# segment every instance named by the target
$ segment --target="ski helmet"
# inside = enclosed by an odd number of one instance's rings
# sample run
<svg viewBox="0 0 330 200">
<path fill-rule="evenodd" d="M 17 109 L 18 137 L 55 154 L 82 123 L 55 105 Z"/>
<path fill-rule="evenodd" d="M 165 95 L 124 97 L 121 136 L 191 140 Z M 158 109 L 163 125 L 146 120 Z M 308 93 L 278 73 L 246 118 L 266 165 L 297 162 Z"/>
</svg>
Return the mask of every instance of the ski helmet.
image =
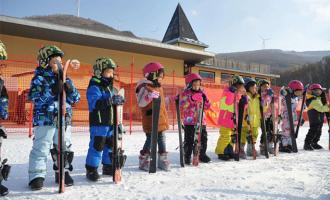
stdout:
<svg viewBox="0 0 330 200">
<path fill-rule="evenodd" d="M 148 79 L 154 80 L 158 78 L 160 72 L 163 72 L 164 74 L 164 68 L 162 64 L 158 62 L 151 62 L 144 66 L 143 71 L 144 77 Z"/>
<path fill-rule="evenodd" d="M 229 82 L 230 87 L 231 86 L 239 84 L 244 84 L 245 83 L 243 78 L 241 76 L 237 75 L 233 75 L 230 81 Z"/>
<path fill-rule="evenodd" d="M 309 90 L 315 90 L 316 89 L 325 90 L 325 88 L 321 88 L 323 87 L 319 84 L 313 83 L 315 84 L 312 84 L 309 86 Z"/>
<path fill-rule="evenodd" d="M 196 80 L 198 80 L 202 81 L 202 77 L 198 74 L 194 73 L 192 73 L 185 76 L 185 84 L 187 85 L 191 83 Z"/>
<path fill-rule="evenodd" d="M 94 75 L 99 78 L 101 77 L 104 70 L 107 69 L 115 69 L 117 66 L 115 62 L 110 58 L 105 57 L 101 57 L 101 58 L 96 59 L 95 64 L 93 66 Z"/>
<path fill-rule="evenodd" d="M 257 84 L 258 86 L 259 87 L 260 87 L 265 84 L 270 84 L 270 81 L 269 81 L 265 79 L 260 79 Z"/>
<path fill-rule="evenodd" d="M 256 84 L 256 80 L 252 78 L 246 77 L 245 79 L 244 77 L 244 82 L 245 82 L 244 86 L 246 90 L 247 92 L 248 90 L 251 86 Z"/>
<path fill-rule="evenodd" d="M 304 90 L 304 87 L 302 82 L 298 80 L 293 80 L 289 82 L 288 86 L 291 90 L 295 91 L 296 90 Z"/>
<path fill-rule="evenodd" d="M 6 60 L 7 59 L 7 55 L 5 46 L 0 39 L 0 60 Z"/>
<path fill-rule="evenodd" d="M 46 68 L 48 66 L 50 57 L 53 56 L 58 56 L 62 57 L 64 56 L 64 52 L 61 49 L 54 45 L 48 45 L 50 46 L 45 46 L 39 49 L 37 57 L 38 62 L 41 67 Z"/>
</svg>

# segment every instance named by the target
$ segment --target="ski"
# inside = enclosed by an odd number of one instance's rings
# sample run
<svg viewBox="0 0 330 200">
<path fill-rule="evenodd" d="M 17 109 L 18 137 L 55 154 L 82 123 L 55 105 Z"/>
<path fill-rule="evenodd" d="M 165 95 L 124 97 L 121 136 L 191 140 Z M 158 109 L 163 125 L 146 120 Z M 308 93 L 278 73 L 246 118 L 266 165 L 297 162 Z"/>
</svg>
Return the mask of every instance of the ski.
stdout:
<svg viewBox="0 0 330 200">
<path fill-rule="evenodd" d="M 275 98 L 273 95 L 271 103 L 272 115 L 272 119 L 273 127 L 272 132 L 273 130 L 272 139 L 274 145 L 274 149 L 273 150 L 274 156 L 277 156 L 278 154 L 278 145 L 277 145 L 279 129 L 280 119 L 280 117 L 278 116 L 278 119 L 276 119 L 275 102 Z M 279 115 L 280 115 L 280 111 L 279 109 L 278 115 Z M 280 102 L 280 95 L 278 101 Z"/>
<path fill-rule="evenodd" d="M 256 160 L 256 152 L 254 140 L 253 136 L 252 129 L 250 121 L 250 116 L 249 109 L 247 106 L 246 110 L 247 108 L 247 116 L 246 120 L 247 118 L 248 130 L 248 136 L 247 134 L 248 140 L 252 146 L 252 154 L 253 160 Z"/>
<path fill-rule="evenodd" d="M 290 133 L 292 144 L 292 152 L 297 153 L 298 151 L 296 140 L 296 136 L 295 135 L 293 119 L 292 108 L 291 96 L 288 90 L 287 92 L 287 96 L 286 94 L 285 98 L 287 109 L 289 122 L 290 128 Z"/>
<path fill-rule="evenodd" d="M 301 126 L 301 121 L 303 117 L 303 112 L 306 99 L 307 89 L 309 86 L 310 85 L 306 85 L 305 88 L 304 92 L 303 93 L 302 102 L 300 110 L 298 119 L 298 123 L 295 131 L 295 136 L 297 139 L 299 131 L 300 124 Z"/>
<path fill-rule="evenodd" d="M 328 140 L 328 149 L 330 152 L 330 113 L 329 111 L 326 115 L 329 128 L 328 131 L 328 137 L 329 135 Z M 330 88 L 328 91 L 328 101 L 330 105 Z"/>
<path fill-rule="evenodd" d="M 122 148 L 122 138 L 123 130 L 121 130 L 120 126 L 122 125 L 123 109 L 123 104 L 118 104 L 120 105 L 113 104 L 113 141 L 112 154 L 113 178 L 113 182 L 117 184 L 117 183 L 121 182 L 122 176 L 121 169 L 127 157 L 123 154 L 124 152 Z M 123 98 L 125 95 L 125 91 L 123 88 L 118 91 L 118 95 L 122 96 Z"/>
<path fill-rule="evenodd" d="M 260 88 L 259 95 L 259 104 L 261 120 L 261 126 L 262 134 L 264 137 L 263 136 L 264 149 L 264 153 L 266 158 L 269 158 L 269 154 L 268 139 L 267 139 L 268 137 L 266 128 L 264 115 L 262 101 L 261 90 Z"/>
<path fill-rule="evenodd" d="M 179 97 L 181 96 L 177 95 L 177 98 L 175 100 L 176 109 L 177 119 L 178 126 L 179 142 L 180 162 L 180 166 L 183 167 L 184 167 L 184 155 L 183 142 L 182 137 L 181 122 L 180 105 L 179 106 L 180 101 Z"/>
<path fill-rule="evenodd" d="M 68 60 L 63 68 L 62 64 L 57 60 L 56 59 L 56 63 L 58 68 L 58 99 L 58 114 L 57 118 L 58 136 L 58 155 L 57 164 L 59 172 L 58 174 L 59 176 L 59 193 L 63 193 L 65 190 L 65 180 L 64 176 L 65 170 L 64 172 L 65 159 L 64 161 L 65 151 L 64 153 L 65 147 L 64 135 L 65 133 L 65 123 L 66 101 L 66 94 L 64 90 L 64 84 L 66 80 L 66 75 L 67 71 L 70 61 Z"/>
<path fill-rule="evenodd" d="M 193 153 L 193 160 L 192 162 L 193 166 L 198 166 L 199 164 L 199 159 L 201 144 L 201 138 L 203 122 L 203 117 L 205 100 L 203 97 L 203 100 L 201 104 L 199 105 L 197 122 L 195 126 L 194 136 Z"/>
<path fill-rule="evenodd" d="M 157 163 L 156 164 L 157 158 L 157 149 L 158 131 L 158 126 L 160 110 L 161 101 L 160 96 L 159 98 L 153 99 L 152 106 L 152 124 L 151 143 L 151 151 L 150 160 L 149 173 L 156 173 Z"/>
<path fill-rule="evenodd" d="M 233 108 L 234 106 L 232 117 L 233 122 L 234 126 L 233 130 L 234 134 L 232 136 L 232 141 L 234 145 L 233 149 L 234 151 L 234 159 L 235 161 L 239 161 L 239 153 L 240 151 L 239 146 L 238 134 L 237 119 L 237 104 L 236 106 L 237 98 L 237 93 L 235 90 L 234 99 L 234 103 Z"/>
</svg>

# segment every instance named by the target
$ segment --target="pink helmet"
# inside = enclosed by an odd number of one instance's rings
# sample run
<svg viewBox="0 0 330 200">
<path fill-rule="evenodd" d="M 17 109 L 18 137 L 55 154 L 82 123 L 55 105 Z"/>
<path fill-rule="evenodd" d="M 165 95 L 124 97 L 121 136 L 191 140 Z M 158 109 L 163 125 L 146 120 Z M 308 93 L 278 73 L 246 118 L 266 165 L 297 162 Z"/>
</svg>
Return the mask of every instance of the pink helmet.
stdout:
<svg viewBox="0 0 330 200">
<path fill-rule="evenodd" d="M 323 87 L 319 84 L 313 83 L 315 84 L 311 84 L 309 87 L 310 90 L 314 90 L 317 89 L 324 90 L 324 88 L 321 88 Z"/>
<path fill-rule="evenodd" d="M 163 65 L 158 62 L 151 62 L 144 66 L 143 71 L 144 76 L 147 77 L 150 73 L 154 72 L 158 72 L 157 71 L 164 68 Z"/>
<path fill-rule="evenodd" d="M 202 80 L 202 78 L 199 74 L 193 73 L 191 73 L 185 76 L 185 84 L 187 85 L 193 81 L 196 80 Z"/>
<path fill-rule="evenodd" d="M 289 82 L 288 87 L 294 91 L 297 90 L 304 90 L 304 87 L 302 82 L 298 80 L 293 80 Z"/>
</svg>

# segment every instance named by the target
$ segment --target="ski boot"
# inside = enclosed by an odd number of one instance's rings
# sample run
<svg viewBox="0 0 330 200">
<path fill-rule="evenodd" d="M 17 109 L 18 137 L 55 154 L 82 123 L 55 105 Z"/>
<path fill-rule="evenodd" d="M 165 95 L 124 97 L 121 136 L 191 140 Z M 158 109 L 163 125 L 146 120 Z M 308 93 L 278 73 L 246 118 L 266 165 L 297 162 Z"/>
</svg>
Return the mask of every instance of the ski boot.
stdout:
<svg viewBox="0 0 330 200">
<path fill-rule="evenodd" d="M 41 190 L 43 187 L 44 178 L 42 177 L 38 177 L 36 178 L 31 181 L 30 181 L 29 185 L 31 189 L 31 190 L 35 191 L 36 190 Z"/>
<path fill-rule="evenodd" d="M 245 145 L 241 144 L 240 152 L 239 153 L 239 157 L 242 159 L 246 159 L 246 154 L 244 149 L 245 147 Z"/>
<path fill-rule="evenodd" d="M 191 160 L 191 156 L 185 156 L 184 159 L 185 164 L 187 165 L 191 165 L 192 164 Z"/>
<path fill-rule="evenodd" d="M 99 180 L 100 179 L 100 175 L 99 175 L 96 167 L 92 167 L 87 165 L 85 166 L 86 168 L 86 176 L 88 180 L 95 182 Z"/>
<path fill-rule="evenodd" d="M 314 143 L 311 145 L 313 149 L 320 150 L 318 149 L 323 149 L 323 147 L 317 143 Z"/>
<path fill-rule="evenodd" d="M 205 154 L 201 154 L 199 157 L 200 162 L 205 163 L 210 163 L 211 161 L 210 157 L 209 156 Z"/>
<path fill-rule="evenodd" d="M 314 150 L 311 144 L 307 143 L 305 143 L 303 148 L 305 149 L 303 150 L 309 151 L 313 151 Z"/>
<path fill-rule="evenodd" d="M 218 158 L 219 160 L 228 161 L 232 158 L 230 155 L 226 154 L 218 154 Z"/>
<path fill-rule="evenodd" d="M 112 165 L 108 164 L 103 164 L 102 169 L 102 173 L 103 175 L 107 175 L 112 176 L 113 172 L 113 170 Z"/>
<path fill-rule="evenodd" d="M 159 153 L 158 160 L 158 168 L 163 170 L 168 171 L 170 170 L 169 162 L 167 158 L 167 154 L 169 153 L 165 152 L 163 153 Z"/>
<path fill-rule="evenodd" d="M 150 154 L 149 152 L 145 152 L 142 150 L 141 150 L 139 158 L 139 169 L 146 171 L 149 171 L 150 161 Z"/>
</svg>

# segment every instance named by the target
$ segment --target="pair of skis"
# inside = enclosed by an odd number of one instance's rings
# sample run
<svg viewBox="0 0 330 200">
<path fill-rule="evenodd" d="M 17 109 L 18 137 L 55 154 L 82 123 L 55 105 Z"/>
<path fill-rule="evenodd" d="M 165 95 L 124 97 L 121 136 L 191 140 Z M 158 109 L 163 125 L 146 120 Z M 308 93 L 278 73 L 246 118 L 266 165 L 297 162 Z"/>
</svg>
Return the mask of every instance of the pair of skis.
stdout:
<svg viewBox="0 0 330 200">
<path fill-rule="evenodd" d="M 193 158 L 192 162 L 193 166 L 198 166 L 199 164 L 199 160 L 201 145 L 201 137 L 203 125 L 204 108 L 205 102 L 205 100 L 204 97 L 201 103 L 198 103 L 199 105 L 197 122 L 195 126 L 194 136 L 193 151 Z"/>
<path fill-rule="evenodd" d="M 179 150 L 180 162 L 180 166 L 183 167 L 184 167 L 185 163 L 184 165 L 184 150 L 183 146 L 182 131 L 181 115 L 180 110 L 180 95 L 177 95 L 176 99 L 175 100 L 176 109 L 177 119 L 178 128 L 179 144 Z"/>
<path fill-rule="evenodd" d="M 122 167 L 125 163 L 126 157 L 124 154 L 124 152 L 122 144 L 122 139 L 124 131 L 122 127 L 123 121 L 123 104 L 118 104 L 120 105 L 113 104 L 113 126 L 114 124 L 113 131 L 113 137 L 112 158 L 112 162 L 113 170 L 112 174 L 113 178 L 113 182 L 117 184 L 117 183 L 121 182 L 122 176 Z M 123 88 L 118 91 L 118 95 L 122 96 L 123 98 L 125 95 L 125 91 Z"/>
<path fill-rule="evenodd" d="M 66 77 L 69 64 L 69 60 L 67 61 L 64 67 L 62 65 L 57 59 L 56 62 L 58 69 L 58 77 L 57 75 L 58 81 L 58 117 L 57 115 L 58 122 L 57 120 L 58 126 L 58 147 L 57 164 L 59 171 L 58 175 L 59 185 L 59 193 L 63 193 L 65 190 L 65 180 L 64 176 L 65 172 L 64 170 L 65 164 L 65 143 L 64 139 L 65 129 L 65 124 L 66 102 L 66 94 L 64 88 L 64 84 L 66 80 Z"/>
<path fill-rule="evenodd" d="M 244 117 L 245 103 L 244 104 L 242 97 L 239 101 L 237 110 L 237 92 L 235 92 L 234 99 L 234 111 L 232 117 L 232 118 L 234 125 L 234 132 L 232 140 L 233 140 L 234 146 L 234 159 L 235 161 L 239 161 L 240 160 L 241 142 L 241 136 L 243 120 Z M 237 113 L 238 111 L 238 115 Z"/>
<path fill-rule="evenodd" d="M 194 136 L 193 151 L 193 163 L 192 161 L 193 166 L 198 166 L 199 164 L 199 160 L 201 145 L 201 137 L 203 125 L 203 119 L 204 111 L 205 99 L 203 98 L 202 102 L 197 106 L 199 106 L 197 118 L 197 123 L 195 126 Z M 180 166 L 184 168 L 184 152 L 182 136 L 182 131 L 181 126 L 182 128 L 181 120 L 180 107 L 179 103 L 180 103 L 179 95 L 178 94 L 175 100 L 176 110 L 176 111 L 178 123 L 179 145 L 180 159 Z"/>
<path fill-rule="evenodd" d="M 301 123 L 303 112 L 306 99 L 306 97 L 308 85 L 306 85 L 305 88 L 304 93 L 303 91 L 302 101 L 298 122 L 296 129 L 295 129 L 293 121 L 293 114 L 291 98 L 291 93 L 286 88 L 286 93 L 285 98 L 287 109 L 289 122 L 290 130 L 290 134 L 292 145 L 292 152 L 297 153 L 298 151 L 296 139 L 298 136 L 299 127 L 301 126 Z"/>
<path fill-rule="evenodd" d="M 328 149 L 330 152 L 330 112 L 328 112 L 327 114 L 326 112 L 327 122 L 329 127 L 328 132 L 328 137 L 329 135 L 328 140 Z M 330 88 L 328 91 L 328 101 L 330 105 Z"/>
<path fill-rule="evenodd" d="M 261 90 L 260 88 L 259 93 L 259 102 L 260 108 L 261 122 L 261 126 L 262 134 L 264 137 L 263 136 L 264 149 L 264 153 L 266 158 L 269 158 L 269 154 L 268 137 L 266 127 L 264 115 L 264 112 L 262 102 L 263 104 Z M 273 96 L 272 98 L 272 103 L 273 101 Z M 273 110 L 273 107 L 272 108 Z M 274 135 L 274 132 L 273 133 Z"/>
<path fill-rule="evenodd" d="M 159 97 L 152 100 L 152 123 L 151 142 L 150 163 L 149 168 L 149 173 L 156 173 L 157 169 L 157 150 L 158 132 L 158 125 L 160 112 L 161 98 Z"/>
</svg>

